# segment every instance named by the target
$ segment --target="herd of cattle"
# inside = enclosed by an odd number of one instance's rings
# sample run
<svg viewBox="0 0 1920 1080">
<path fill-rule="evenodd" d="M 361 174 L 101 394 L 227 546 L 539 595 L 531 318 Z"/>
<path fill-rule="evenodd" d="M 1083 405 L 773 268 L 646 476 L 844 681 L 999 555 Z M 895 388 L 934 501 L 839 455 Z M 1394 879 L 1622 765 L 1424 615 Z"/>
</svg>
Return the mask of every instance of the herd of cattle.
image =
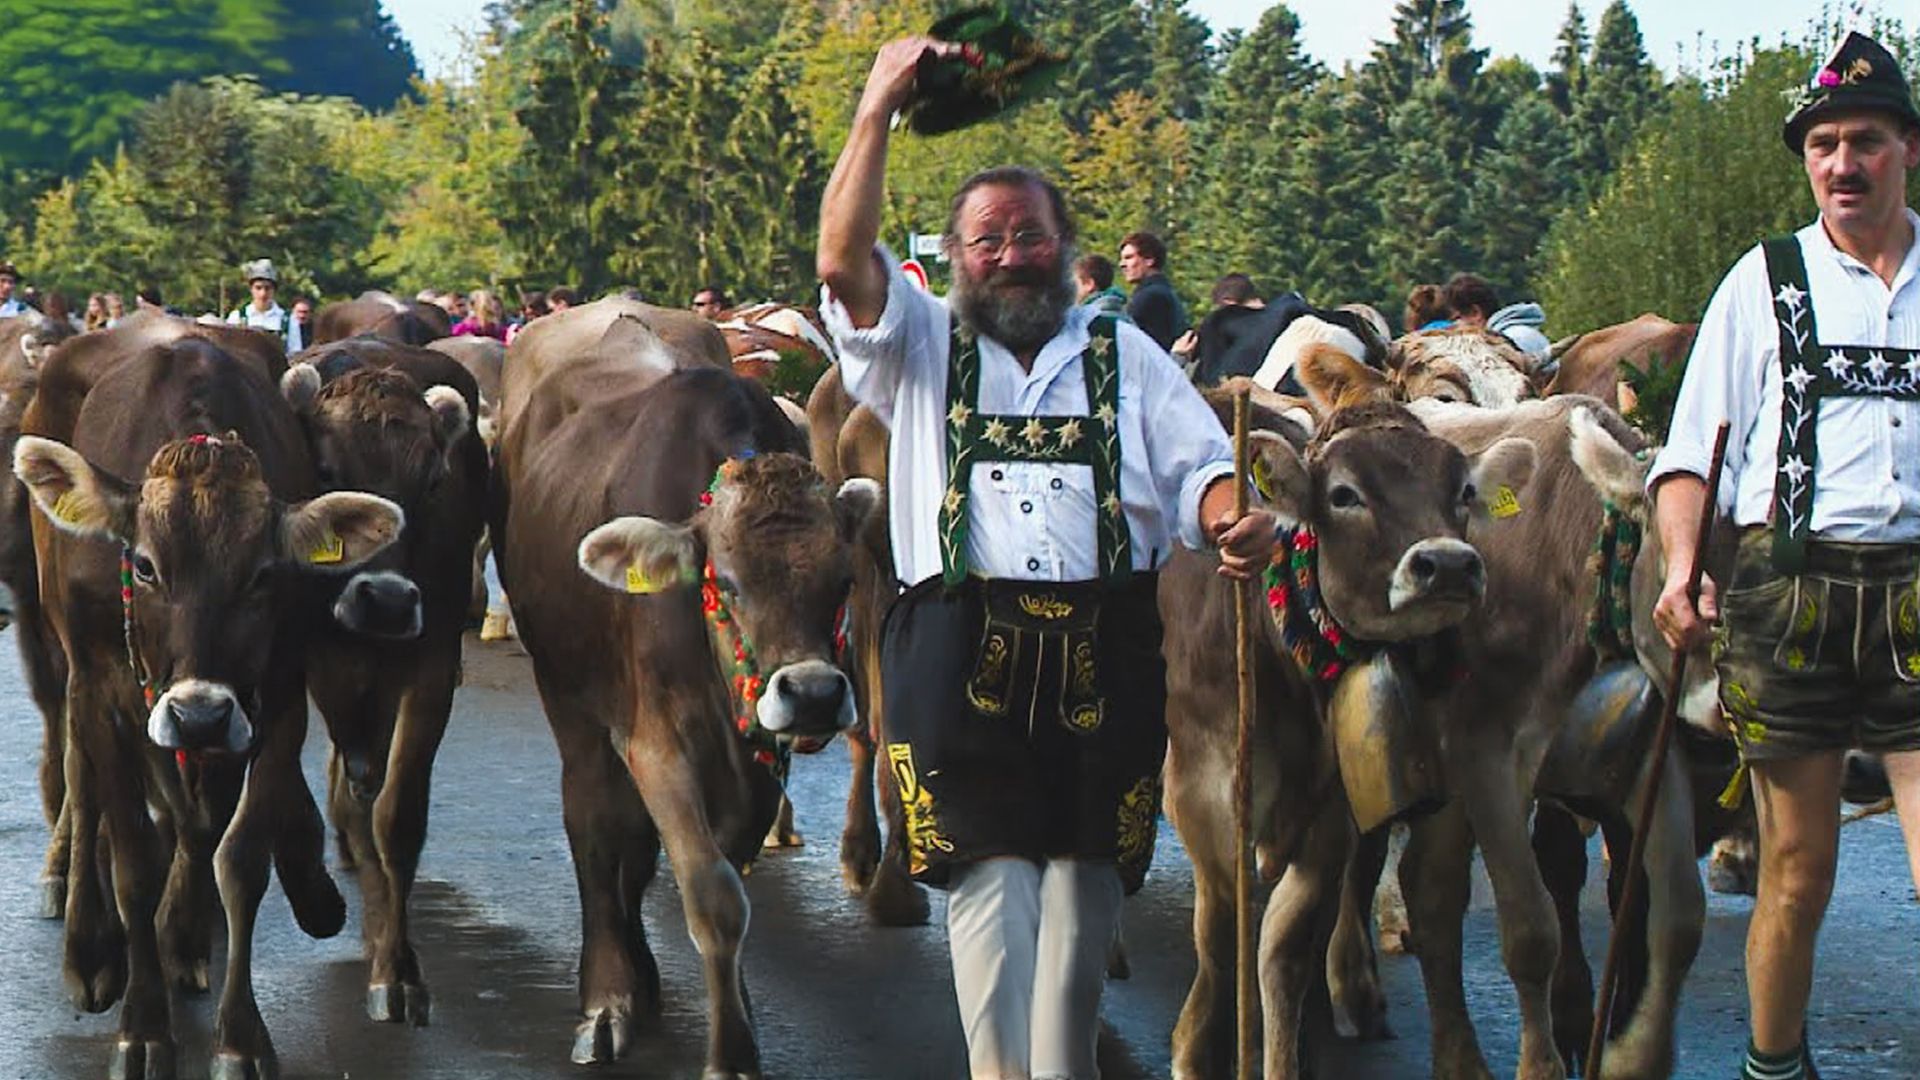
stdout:
<svg viewBox="0 0 1920 1080">
<path fill-rule="evenodd" d="M 430 989 L 409 933 L 408 903 L 426 830 L 431 767 L 452 710 L 482 544 L 492 547 L 563 763 L 563 802 L 584 919 L 574 1062 L 618 1059 L 661 990 L 639 908 L 665 846 L 707 981 L 709 1078 L 757 1075 L 758 1055 L 740 962 L 749 906 L 740 876 L 781 815 L 785 754 L 847 733 L 855 766 L 840 854 L 845 881 L 882 925 L 925 921 L 928 901 L 906 875 L 896 786 L 874 751 L 885 740 L 876 633 L 894 579 L 885 523 L 886 431 L 826 373 L 802 413 L 749 375 L 798 342 L 827 347 L 803 317 L 729 334 L 695 315 L 612 298 L 531 323 L 509 348 L 444 334 L 431 313 L 373 294 L 320 312 L 318 345 L 290 358 L 256 332 L 143 314 L 111 330 L 66 338 L 26 318 L 0 324 L 0 427 L 18 482 L 0 486 L 0 559 L 29 686 L 44 721 L 45 916 L 65 919 L 63 975 L 75 1006 L 94 1013 L 122 1004 L 112 1075 L 151 1079 L 175 1072 L 169 989 L 207 992 L 216 921 L 224 915 L 228 958 L 214 1032 L 215 1077 L 275 1076 L 275 1051 L 254 998 L 250 944 L 271 865 L 304 932 L 325 938 L 344 926 L 345 902 L 324 864 L 327 827 L 299 765 L 311 698 L 331 740 L 325 800 L 340 863 L 359 877 L 371 1019 L 426 1024 Z M 1568 344 L 1548 371 L 1481 330 L 1435 331 L 1346 349 L 1335 334 L 1276 342 L 1305 399 L 1253 388 L 1263 499 L 1319 536 L 1319 591 L 1328 613 L 1362 649 L 1337 684 L 1304 669 L 1273 619 L 1258 619 L 1255 829 L 1264 908 L 1258 958 L 1268 1078 L 1300 1075 L 1303 1004 L 1324 985 L 1341 1035 L 1385 1033 L 1372 911 L 1393 818 L 1410 827 L 1397 878 L 1432 1017 L 1434 1075 L 1488 1078 L 1462 991 L 1462 925 L 1476 845 L 1490 877 L 1522 1027 L 1518 1076 L 1561 1077 L 1584 1045 L 1593 999 L 1577 921 L 1586 844 L 1574 813 L 1623 838 L 1628 802 L 1649 783 L 1664 793 L 1643 868 L 1652 887 L 1604 1075 L 1657 1078 L 1672 1071 L 1677 997 L 1701 938 L 1705 904 L 1696 858 L 1717 837 L 1752 827 L 1712 803 L 1734 766 L 1707 687 L 1683 690 L 1698 730 L 1660 776 L 1642 768 L 1666 660 L 1646 616 L 1661 573 L 1651 533 L 1633 568 L 1631 647 L 1611 654 L 1590 642 L 1595 538 L 1623 514 L 1644 516 L 1642 437 L 1611 408 L 1620 365 L 1689 330 L 1645 319 Z M 1177 1077 L 1226 1076 L 1233 1036 L 1233 591 L 1214 582 L 1211 554 L 1179 552 L 1160 576 L 1169 688 L 1166 807 L 1194 865 L 1197 973 L 1172 1037 Z"/>
</svg>

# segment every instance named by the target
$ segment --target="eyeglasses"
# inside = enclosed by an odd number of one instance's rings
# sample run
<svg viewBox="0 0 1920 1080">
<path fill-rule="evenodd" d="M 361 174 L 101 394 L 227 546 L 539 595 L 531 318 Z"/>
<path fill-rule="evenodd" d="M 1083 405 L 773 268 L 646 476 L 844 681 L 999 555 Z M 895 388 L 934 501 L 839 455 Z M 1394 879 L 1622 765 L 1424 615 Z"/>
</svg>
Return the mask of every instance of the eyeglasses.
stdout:
<svg viewBox="0 0 1920 1080">
<path fill-rule="evenodd" d="M 1023 254 L 1033 254 L 1046 248 L 1056 241 L 1056 235 L 1037 228 L 1027 228 L 1016 231 L 1010 236 L 997 233 L 983 234 L 963 243 L 968 253 L 978 258 L 993 259 L 1000 257 L 1010 246 Z"/>
</svg>

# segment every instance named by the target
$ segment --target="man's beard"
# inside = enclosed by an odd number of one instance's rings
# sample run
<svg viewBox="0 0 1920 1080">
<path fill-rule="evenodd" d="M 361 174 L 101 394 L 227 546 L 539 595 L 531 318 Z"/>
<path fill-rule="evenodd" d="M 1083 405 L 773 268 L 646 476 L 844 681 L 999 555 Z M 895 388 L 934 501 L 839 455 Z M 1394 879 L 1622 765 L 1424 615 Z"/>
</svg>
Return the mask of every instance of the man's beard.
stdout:
<svg viewBox="0 0 1920 1080">
<path fill-rule="evenodd" d="M 953 285 L 947 298 L 951 308 L 962 324 L 1018 353 L 1036 350 L 1058 333 L 1074 301 L 1075 287 L 1069 268 L 1073 265 L 1071 250 L 1063 247 L 1052 266 L 995 267 L 983 278 L 975 278 L 963 262 L 955 261 Z"/>
</svg>

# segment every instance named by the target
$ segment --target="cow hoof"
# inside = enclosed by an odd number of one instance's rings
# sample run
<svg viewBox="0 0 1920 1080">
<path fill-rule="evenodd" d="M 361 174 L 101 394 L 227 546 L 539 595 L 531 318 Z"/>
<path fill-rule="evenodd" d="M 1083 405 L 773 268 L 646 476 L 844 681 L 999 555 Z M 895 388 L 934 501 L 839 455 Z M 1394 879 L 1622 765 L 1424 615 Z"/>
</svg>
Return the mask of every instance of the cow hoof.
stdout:
<svg viewBox="0 0 1920 1080">
<path fill-rule="evenodd" d="M 776 827 L 767 834 L 763 841 L 763 849 L 770 850 L 799 848 L 804 847 L 804 838 L 795 830 L 782 831 Z"/>
<path fill-rule="evenodd" d="M 1722 855 L 1717 851 L 1708 863 L 1707 882 L 1710 889 L 1717 894 L 1728 895 L 1755 896 L 1757 892 L 1757 868 L 1744 860 Z"/>
<path fill-rule="evenodd" d="M 628 1016 L 608 1010 L 600 1010 L 591 1015 L 578 1026 L 571 1056 L 573 1063 L 583 1065 L 611 1064 L 626 1053 L 631 1034 L 631 1022 Z"/>
<path fill-rule="evenodd" d="M 210 1080 L 277 1080 L 279 1073 L 277 1060 L 271 1052 L 259 1057 L 250 1057 L 234 1051 L 223 1051 L 215 1054 L 210 1068 Z"/>
<path fill-rule="evenodd" d="M 381 984 L 370 986 L 367 995 L 367 1011 L 373 1021 L 385 1023 L 408 1023 L 416 1027 L 428 1027 L 431 1007 L 428 989 L 423 984 Z"/>
<path fill-rule="evenodd" d="M 67 879 L 63 876 L 46 878 L 42 880 L 40 918 L 48 920 L 58 920 L 64 917 L 67 892 Z"/>
<path fill-rule="evenodd" d="M 108 1072 L 109 1080 L 172 1080 L 175 1076 L 174 1049 L 171 1043 L 164 1041 L 145 1041 L 133 1039 L 122 1039 L 116 1045 Z"/>
<path fill-rule="evenodd" d="M 77 1009 L 89 1013 L 104 1013 L 120 1000 L 125 988 L 125 947 L 122 943 L 115 951 L 95 962 L 75 962 L 71 954 L 65 969 L 65 980 L 70 998 Z"/>
<path fill-rule="evenodd" d="M 929 903 L 923 890 L 901 874 L 889 872 L 883 869 L 874 878 L 866 897 L 866 906 L 877 924 L 890 927 L 904 927 L 924 925 L 928 921 L 930 913 Z"/>
</svg>

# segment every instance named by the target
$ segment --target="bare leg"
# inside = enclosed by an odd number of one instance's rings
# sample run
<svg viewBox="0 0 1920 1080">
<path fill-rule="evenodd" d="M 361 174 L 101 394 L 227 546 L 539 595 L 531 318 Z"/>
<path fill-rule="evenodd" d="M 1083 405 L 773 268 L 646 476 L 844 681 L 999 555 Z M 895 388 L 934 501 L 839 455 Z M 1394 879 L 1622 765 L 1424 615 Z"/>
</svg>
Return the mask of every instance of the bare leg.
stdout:
<svg viewBox="0 0 1920 1080">
<path fill-rule="evenodd" d="M 1892 787 L 1915 888 L 1920 893 L 1920 750 L 1884 754 L 1882 760 Z"/>
<path fill-rule="evenodd" d="M 1746 959 L 1753 1043 L 1764 1054 L 1791 1052 L 1802 1039 L 1812 979 L 1815 941 L 1831 894 L 1837 851 L 1843 755 L 1835 751 L 1781 761 L 1756 763 L 1751 771 L 1759 823 L 1761 875 L 1747 941 Z"/>
</svg>

